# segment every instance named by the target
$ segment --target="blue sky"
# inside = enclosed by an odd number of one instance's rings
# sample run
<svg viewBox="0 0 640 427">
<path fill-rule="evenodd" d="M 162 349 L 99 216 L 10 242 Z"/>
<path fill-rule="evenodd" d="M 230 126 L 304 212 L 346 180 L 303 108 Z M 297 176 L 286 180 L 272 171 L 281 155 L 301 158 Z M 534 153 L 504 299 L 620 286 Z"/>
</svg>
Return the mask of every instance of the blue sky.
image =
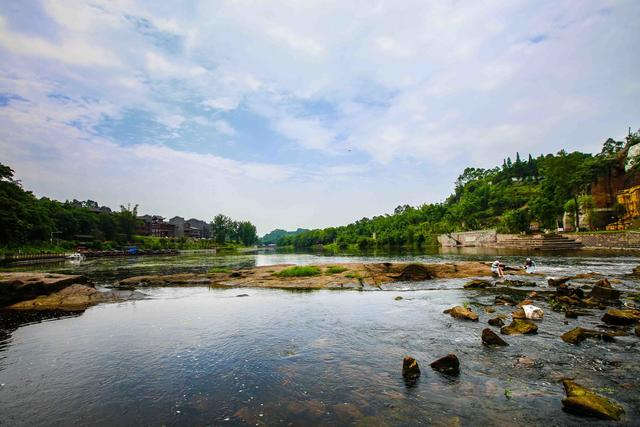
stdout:
<svg viewBox="0 0 640 427">
<path fill-rule="evenodd" d="M 454 180 L 466 166 L 489 167 L 501 164 L 503 157 L 554 152 L 563 149 L 596 152 L 607 137 L 623 138 L 628 127 L 640 127 L 640 29 L 640 4 L 636 1 L 368 1 L 258 1 L 164 2 L 119 0 L 113 1 L 33 1 L 0 3 L 0 162 L 11 165 L 26 187 L 38 194 L 61 199 L 92 199 L 112 207 L 137 202 L 141 212 L 209 219 L 219 212 L 256 223 L 261 234 L 274 228 L 325 227 L 392 211 L 396 205 L 442 201 L 452 190 Z"/>
</svg>

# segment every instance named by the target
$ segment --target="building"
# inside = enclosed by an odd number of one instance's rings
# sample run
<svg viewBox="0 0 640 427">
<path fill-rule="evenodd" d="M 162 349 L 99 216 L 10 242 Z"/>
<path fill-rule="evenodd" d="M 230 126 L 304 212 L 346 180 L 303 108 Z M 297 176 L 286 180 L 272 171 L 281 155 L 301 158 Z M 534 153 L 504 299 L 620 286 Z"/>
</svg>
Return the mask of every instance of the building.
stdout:
<svg viewBox="0 0 640 427">
<path fill-rule="evenodd" d="M 142 221 L 137 230 L 138 235 L 143 235 L 157 237 L 174 237 L 175 231 L 175 225 L 168 222 L 165 222 L 163 216 L 153 215 L 154 216 L 145 215 L 137 218 Z"/>
<path fill-rule="evenodd" d="M 169 220 L 170 224 L 174 225 L 174 237 L 179 238 L 179 237 L 183 237 L 185 235 L 184 231 L 185 225 L 185 219 L 181 217 L 177 216 L 176 216 Z"/>
</svg>

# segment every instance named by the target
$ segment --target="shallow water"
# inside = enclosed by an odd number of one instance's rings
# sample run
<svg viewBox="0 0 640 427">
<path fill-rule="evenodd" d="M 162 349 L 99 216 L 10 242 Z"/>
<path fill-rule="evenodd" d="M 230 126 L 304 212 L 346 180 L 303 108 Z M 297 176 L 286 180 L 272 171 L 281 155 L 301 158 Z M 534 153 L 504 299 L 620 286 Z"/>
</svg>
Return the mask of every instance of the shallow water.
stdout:
<svg viewBox="0 0 640 427">
<path fill-rule="evenodd" d="M 512 307 L 497 307 L 497 314 L 486 315 L 478 305 L 492 304 L 495 293 L 459 289 L 466 280 L 442 280 L 400 285 L 398 290 L 381 292 L 331 291 L 294 292 L 268 289 L 150 288 L 146 300 L 96 306 L 77 316 L 38 322 L 34 318 L 3 320 L 8 334 L 0 338 L 0 409 L 2 425 L 234 425 L 238 424 L 297 425 L 322 424 L 429 425 L 606 425 L 596 420 L 577 418 L 560 410 L 564 392 L 558 380 L 566 375 L 622 403 L 627 413 L 621 425 L 638 421 L 640 358 L 637 336 L 618 337 L 615 343 L 585 341 L 579 347 L 563 343 L 558 335 L 576 326 L 598 327 L 601 310 L 565 325 L 563 316 L 541 303 L 546 313 L 536 336 L 506 336 L 510 346 L 499 350 L 482 347 L 480 333 L 491 316 L 511 313 Z M 305 264 L 321 262 L 411 260 L 435 262 L 469 259 L 489 260 L 492 254 L 467 251 L 451 253 L 322 257 L 316 255 L 263 253 L 228 256 L 193 254 L 178 257 L 92 260 L 78 265 L 64 264 L 28 268 L 87 274 L 102 286 L 122 277 L 157 272 L 207 271 L 211 266 L 248 266 L 287 263 Z M 635 291 L 640 285 L 626 276 L 640 261 L 634 254 L 582 253 L 580 257 L 560 253 L 535 256 L 540 272 L 550 276 L 597 271 L 622 281 L 618 286 Z M 429 362 L 452 351 L 461 359 L 461 376 L 452 379 L 430 370 Z M 464 302 L 478 307 L 479 323 L 456 321 L 441 311 Z M 405 384 L 401 375 L 402 357 L 408 353 L 419 361 L 423 374 L 416 385 Z M 522 262 L 522 254 L 500 255 L 509 265 Z"/>
</svg>

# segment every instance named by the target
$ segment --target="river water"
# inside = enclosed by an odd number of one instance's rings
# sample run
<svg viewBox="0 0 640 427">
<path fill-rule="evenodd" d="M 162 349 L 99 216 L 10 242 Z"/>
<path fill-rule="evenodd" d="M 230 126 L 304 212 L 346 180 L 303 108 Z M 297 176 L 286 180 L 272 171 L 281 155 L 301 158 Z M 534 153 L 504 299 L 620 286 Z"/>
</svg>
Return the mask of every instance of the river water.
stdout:
<svg viewBox="0 0 640 427">
<path fill-rule="evenodd" d="M 80 314 L 12 315 L 1 311 L 0 358 L 0 425 L 22 426 L 55 425 L 331 425 L 609 425 L 601 421 L 579 418 L 561 411 L 564 394 L 560 380 L 567 376 L 623 404 L 627 413 L 619 425 L 637 425 L 640 421 L 640 357 L 638 336 L 619 337 L 613 344 L 587 340 L 577 347 L 560 341 L 559 335 L 575 326 L 599 327 L 602 311 L 592 309 L 592 315 L 566 321 L 542 302 L 545 314 L 536 336 L 507 336 L 508 347 L 497 349 L 483 347 L 479 335 L 491 316 L 511 313 L 512 307 L 496 307 L 497 314 L 485 314 L 480 305 L 491 305 L 496 293 L 460 289 L 467 280 L 439 280 L 402 284 L 392 291 L 323 291 L 297 292 L 269 289 L 145 288 L 146 299 L 92 307 Z M 77 264 L 67 263 L 13 268 L 87 274 L 102 288 L 120 278 L 149 273 L 203 272 L 214 266 L 245 267 L 285 263 L 302 264 L 343 262 L 491 260 L 495 253 L 469 250 L 423 254 L 374 254 L 342 256 L 264 252 L 238 255 L 188 254 L 171 257 L 91 260 Z M 619 281 L 615 286 L 630 291 L 640 290 L 640 282 L 626 276 L 640 261 L 636 254 L 581 252 L 563 254 L 537 254 L 538 271 L 551 277 L 596 271 Z M 461 361 L 461 374 L 453 379 L 431 370 L 428 363 L 449 353 L 456 353 Z M 441 311 L 464 302 L 476 307 L 481 319 L 478 323 L 456 321 Z M 423 373 L 417 384 L 406 384 L 400 373 L 404 354 L 417 358 Z M 523 262 L 523 253 L 500 253 L 501 260 L 512 266 Z M 543 287 L 545 277 L 535 279 Z"/>
</svg>

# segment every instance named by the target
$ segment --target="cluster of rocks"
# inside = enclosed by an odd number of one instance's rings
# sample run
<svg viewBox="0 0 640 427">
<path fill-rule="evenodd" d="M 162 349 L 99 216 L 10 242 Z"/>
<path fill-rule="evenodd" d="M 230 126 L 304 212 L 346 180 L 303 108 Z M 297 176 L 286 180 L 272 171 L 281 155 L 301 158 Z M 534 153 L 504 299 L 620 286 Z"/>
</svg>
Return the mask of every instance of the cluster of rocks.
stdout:
<svg viewBox="0 0 640 427">
<path fill-rule="evenodd" d="M 430 364 L 430 367 L 434 370 L 446 375 L 455 376 L 459 375 L 460 371 L 460 363 L 458 357 L 454 354 L 447 354 L 447 355 L 437 359 Z M 418 363 L 412 356 L 405 356 L 403 360 L 402 374 L 406 381 L 414 381 L 421 376 L 421 372 Z"/>
<path fill-rule="evenodd" d="M 548 280 L 549 285 L 556 288 L 555 294 L 547 299 L 554 310 L 564 311 L 566 318 L 575 318 L 590 314 L 591 309 L 602 309 L 606 310 L 601 319 L 607 326 L 600 330 L 576 327 L 562 334 L 561 338 L 564 342 L 576 345 L 587 339 L 593 339 L 609 342 L 615 341 L 615 336 L 627 334 L 624 328 L 635 327 L 635 334 L 640 336 L 640 310 L 632 307 L 623 307 L 620 300 L 621 292 L 613 287 L 608 279 L 600 279 L 591 286 L 587 285 L 579 286 L 570 285 L 570 281 L 577 277 L 566 277 Z M 498 315 L 488 320 L 489 325 L 500 328 L 501 335 L 537 334 L 538 326 L 534 320 L 543 320 L 544 311 L 534 305 L 534 299 L 546 299 L 533 290 L 527 299 L 518 302 L 509 296 L 501 295 L 495 297 L 494 305 L 514 307 L 510 324 L 504 324 L 508 316 Z M 569 380 L 563 382 L 567 397 L 562 402 L 564 409 L 573 414 L 611 420 L 619 420 L 625 410 L 619 404 Z M 456 306 L 443 311 L 456 319 L 478 323 L 480 317 L 470 307 Z M 484 328 L 481 334 L 482 344 L 489 347 L 504 347 L 509 346 L 508 342 L 490 328 Z M 477 279 L 465 284 L 464 289 L 486 289 L 495 288 L 496 284 L 485 280 Z M 519 280 L 506 286 L 535 286 L 528 283 L 521 285 Z M 495 313 L 494 307 L 484 307 L 485 314 Z"/>
</svg>

